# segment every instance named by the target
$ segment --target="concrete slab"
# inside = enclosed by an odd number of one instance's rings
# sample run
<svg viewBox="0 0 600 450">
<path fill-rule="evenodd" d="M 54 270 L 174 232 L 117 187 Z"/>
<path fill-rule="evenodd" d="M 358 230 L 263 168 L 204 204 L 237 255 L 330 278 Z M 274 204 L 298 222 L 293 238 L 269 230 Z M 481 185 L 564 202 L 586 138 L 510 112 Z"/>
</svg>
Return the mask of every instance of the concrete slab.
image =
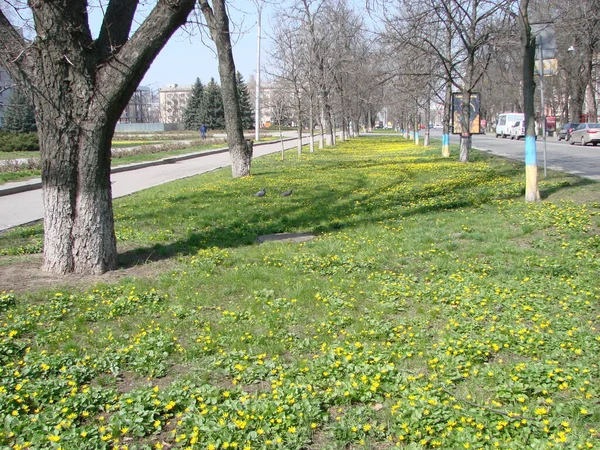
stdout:
<svg viewBox="0 0 600 450">
<path fill-rule="evenodd" d="M 312 240 L 318 236 L 312 234 L 306 233 L 277 233 L 275 234 L 265 235 L 257 237 L 256 241 L 259 243 L 272 242 L 286 242 L 297 243 L 306 242 Z"/>
</svg>

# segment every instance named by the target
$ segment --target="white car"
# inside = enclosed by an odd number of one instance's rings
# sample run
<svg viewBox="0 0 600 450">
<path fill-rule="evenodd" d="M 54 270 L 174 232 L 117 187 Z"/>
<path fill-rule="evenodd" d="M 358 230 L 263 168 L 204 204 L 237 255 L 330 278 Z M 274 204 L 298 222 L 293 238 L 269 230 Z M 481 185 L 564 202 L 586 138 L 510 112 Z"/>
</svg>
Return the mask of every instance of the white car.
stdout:
<svg viewBox="0 0 600 450">
<path fill-rule="evenodd" d="M 525 133 L 524 120 L 520 121 L 516 121 L 509 131 L 510 137 L 512 140 L 516 139 L 518 140 L 523 137 L 524 138 L 525 137 Z"/>
<path fill-rule="evenodd" d="M 504 113 L 499 115 L 495 131 L 496 137 L 500 137 L 505 138 L 510 135 L 510 130 L 517 121 L 522 122 L 524 121 L 524 113 Z"/>
</svg>

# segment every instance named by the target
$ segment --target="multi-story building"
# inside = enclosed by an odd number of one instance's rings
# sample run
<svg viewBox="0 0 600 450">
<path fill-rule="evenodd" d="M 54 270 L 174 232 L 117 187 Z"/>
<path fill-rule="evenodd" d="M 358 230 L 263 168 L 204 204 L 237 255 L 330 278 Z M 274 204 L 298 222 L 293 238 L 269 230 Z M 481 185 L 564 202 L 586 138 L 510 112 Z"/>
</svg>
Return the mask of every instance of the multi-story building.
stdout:
<svg viewBox="0 0 600 450">
<path fill-rule="evenodd" d="M 158 122 L 159 120 L 155 103 L 155 96 L 150 87 L 139 86 L 132 96 L 128 104 L 123 111 L 119 120 L 119 123 L 145 123 Z"/>
<path fill-rule="evenodd" d="M 160 121 L 163 123 L 183 123 L 184 119 L 184 112 L 192 93 L 192 85 L 186 85 L 170 84 L 159 89 Z"/>
<path fill-rule="evenodd" d="M 10 77 L 6 71 L 0 66 L 0 129 L 3 125 L 5 107 L 9 100 L 10 96 L 12 92 L 12 87 L 13 83 Z"/>
</svg>

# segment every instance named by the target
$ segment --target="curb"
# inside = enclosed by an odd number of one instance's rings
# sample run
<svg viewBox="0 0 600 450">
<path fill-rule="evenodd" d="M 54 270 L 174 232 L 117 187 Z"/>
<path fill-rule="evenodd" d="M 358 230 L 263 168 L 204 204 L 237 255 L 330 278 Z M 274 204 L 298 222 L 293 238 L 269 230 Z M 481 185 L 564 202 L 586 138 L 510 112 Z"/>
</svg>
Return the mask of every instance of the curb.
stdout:
<svg viewBox="0 0 600 450">
<path fill-rule="evenodd" d="M 165 158 L 159 160 L 130 164 L 111 168 L 111 173 L 117 173 L 139 169 L 154 166 L 166 164 L 173 164 L 177 162 L 225 152 L 229 150 L 228 146 L 215 149 Z M 0 186 L 0 196 L 5 196 L 40 189 L 42 185 L 41 179 L 37 178 L 11 186 Z M 262 145 L 271 144 L 275 142 L 279 142 L 279 140 L 274 141 L 269 141 L 254 143 L 254 147 Z M 296 137 L 282 139 L 286 141 L 297 139 Z"/>
</svg>

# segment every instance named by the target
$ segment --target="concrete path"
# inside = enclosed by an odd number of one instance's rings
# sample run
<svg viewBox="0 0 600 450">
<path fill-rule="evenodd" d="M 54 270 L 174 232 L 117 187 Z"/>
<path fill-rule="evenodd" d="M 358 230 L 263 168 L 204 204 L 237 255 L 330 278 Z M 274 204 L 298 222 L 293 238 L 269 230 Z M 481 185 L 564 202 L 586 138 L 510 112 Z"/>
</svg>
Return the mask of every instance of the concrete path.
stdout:
<svg viewBox="0 0 600 450">
<path fill-rule="evenodd" d="M 113 198 L 121 197 L 151 187 L 214 170 L 231 164 L 228 148 L 217 149 L 213 150 L 178 156 L 158 161 L 115 167 L 111 174 Z M 0 186 L 0 232 L 17 226 L 35 222 L 43 218 L 44 212 L 42 198 L 41 181 L 37 179 L 19 183 L 10 183 Z M 281 151 L 281 141 L 255 144 L 253 150 L 254 158 Z M 283 141 L 285 149 L 296 148 L 298 139 L 288 139 Z M 304 137 L 303 144 L 308 144 L 308 138 Z"/>
</svg>

